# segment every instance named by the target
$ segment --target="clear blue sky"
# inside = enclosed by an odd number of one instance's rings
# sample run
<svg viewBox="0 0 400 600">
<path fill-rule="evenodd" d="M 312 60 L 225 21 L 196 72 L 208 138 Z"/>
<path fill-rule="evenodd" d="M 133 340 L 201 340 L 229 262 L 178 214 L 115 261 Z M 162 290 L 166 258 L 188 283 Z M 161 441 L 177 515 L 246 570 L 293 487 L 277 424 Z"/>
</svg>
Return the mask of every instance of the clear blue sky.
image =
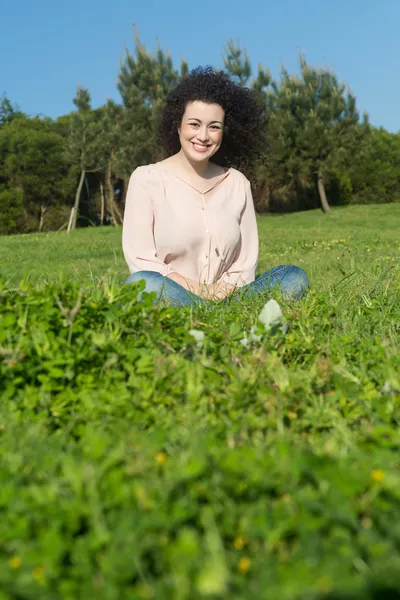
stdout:
<svg viewBox="0 0 400 600">
<path fill-rule="evenodd" d="M 158 39 L 163 48 L 168 49 L 177 65 L 184 56 L 192 68 L 200 64 L 222 65 L 223 46 L 230 37 L 239 41 L 247 50 L 254 67 L 260 61 L 277 78 L 282 62 L 291 73 L 298 69 L 297 53 L 302 50 L 310 64 L 329 65 L 356 95 L 359 110 L 368 112 L 372 124 L 395 132 L 400 131 L 400 0 L 98 0 L 11 0 L 2 6 L 0 25 L 0 94 L 4 92 L 22 110 L 32 115 L 39 114 L 56 117 L 73 109 L 72 100 L 78 84 L 90 88 L 94 107 L 101 104 L 109 97 L 119 100 L 116 84 L 120 60 L 124 54 L 124 45 L 133 50 L 132 22 L 136 23 L 142 40 L 150 50 Z"/>
</svg>

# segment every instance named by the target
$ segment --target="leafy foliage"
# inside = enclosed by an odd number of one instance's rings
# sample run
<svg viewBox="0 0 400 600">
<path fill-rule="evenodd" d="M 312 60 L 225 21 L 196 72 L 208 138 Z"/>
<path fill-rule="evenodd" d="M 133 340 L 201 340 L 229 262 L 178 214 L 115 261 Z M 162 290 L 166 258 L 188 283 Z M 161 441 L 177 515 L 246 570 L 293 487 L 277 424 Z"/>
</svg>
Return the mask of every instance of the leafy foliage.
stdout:
<svg viewBox="0 0 400 600">
<path fill-rule="evenodd" d="M 48 207 L 64 200 L 64 189 L 63 180 L 67 173 L 67 169 L 63 160 L 63 139 L 53 128 L 51 123 L 38 118 L 29 119 L 23 115 L 12 119 L 0 128 L 0 189 L 1 199 L 0 210 L 5 216 L 3 233 L 15 230 L 18 224 L 18 207 L 36 216 L 38 223 L 40 219 L 40 211 L 45 212 Z M 16 216 L 9 215 L 9 208 L 11 213 Z"/>
</svg>

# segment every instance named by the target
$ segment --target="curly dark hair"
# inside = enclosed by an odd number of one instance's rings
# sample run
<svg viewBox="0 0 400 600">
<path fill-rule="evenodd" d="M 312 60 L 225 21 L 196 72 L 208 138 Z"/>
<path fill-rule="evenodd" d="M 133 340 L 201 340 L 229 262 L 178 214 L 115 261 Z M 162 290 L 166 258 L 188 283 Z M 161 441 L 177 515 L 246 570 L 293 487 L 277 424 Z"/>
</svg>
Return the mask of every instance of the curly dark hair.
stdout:
<svg viewBox="0 0 400 600">
<path fill-rule="evenodd" d="M 208 67 L 197 67 L 184 77 L 168 96 L 160 122 L 158 134 L 160 142 L 169 156 L 175 154 L 180 150 L 179 134 L 177 130 L 181 123 L 184 112 L 188 103 L 195 101 L 200 101 L 219 104 L 225 111 L 224 131 L 222 145 L 212 159 L 222 167 L 234 167 L 248 173 L 256 157 L 266 150 L 266 126 L 267 118 L 264 106 L 259 102 L 255 92 L 234 82 L 226 72 Z"/>
</svg>

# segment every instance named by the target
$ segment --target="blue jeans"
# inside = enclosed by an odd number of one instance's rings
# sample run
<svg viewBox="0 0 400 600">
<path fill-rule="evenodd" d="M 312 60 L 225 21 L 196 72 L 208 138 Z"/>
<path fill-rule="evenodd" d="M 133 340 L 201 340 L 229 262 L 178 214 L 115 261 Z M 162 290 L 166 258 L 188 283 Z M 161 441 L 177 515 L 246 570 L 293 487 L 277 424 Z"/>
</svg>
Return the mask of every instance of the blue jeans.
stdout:
<svg viewBox="0 0 400 600">
<path fill-rule="evenodd" d="M 283 294 L 295 298 L 301 298 L 309 286 L 308 278 L 304 270 L 296 266 L 286 265 L 281 265 L 268 270 L 254 281 L 244 286 L 237 289 L 231 297 L 224 300 L 223 302 L 241 300 L 251 298 L 263 292 L 270 290 L 279 284 L 280 290 Z M 183 287 L 171 279 L 153 271 L 139 271 L 129 276 L 125 283 L 137 282 L 143 280 L 145 281 L 145 289 L 139 294 L 139 300 L 143 292 L 156 292 L 156 302 L 166 301 L 169 305 L 176 306 L 190 306 L 207 304 L 208 302 Z"/>
</svg>

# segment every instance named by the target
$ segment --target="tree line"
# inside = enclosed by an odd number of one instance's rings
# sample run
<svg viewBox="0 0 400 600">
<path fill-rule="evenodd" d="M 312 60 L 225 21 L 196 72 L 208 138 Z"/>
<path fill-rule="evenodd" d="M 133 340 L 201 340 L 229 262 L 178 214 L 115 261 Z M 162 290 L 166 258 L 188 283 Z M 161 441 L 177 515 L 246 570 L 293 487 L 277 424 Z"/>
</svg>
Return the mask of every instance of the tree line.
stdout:
<svg viewBox="0 0 400 600">
<path fill-rule="evenodd" d="M 17 109 L 5 95 L 0 102 L 0 235 L 54 229 L 73 229 L 77 226 L 115 224 L 122 224 L 125 194 L 131 172 L 139 165 L 157 162 L 164 157 L 157 141 L 157 126 L 167 93 L 190 71 L 185 60 L 176 68 L 170 55 L 159 46 L 151 52 L 147 49 L 136 32 L 133 52 L 127 50 L 120 66 L 117 83 L 121 102 L 109 100 L 98 108 L 92 108 L 90 90 L 78 87 L 72 112 L 56 119 L 29 116 Z M 283 67 L 277 81 L 273 79 L 269 70 L 260 64 L 254 74 L 247 52 L 230 39 L 224 49 L 224 68 L 239 84 L 253 89 L 268 114 L 269 144 L 254 166 L 252 181 L 256 207 L 259 212 L 281 212 L 312 209 L 319 206 L 327 213 L 334 204 L 400 202 L 400 135 L 370 125 L 366 114 L 360 116 L 354 96 L 330 69 L 310 66 L 303 55 L 299 56 L 299 73 L 291 74 Z"/>
</svg>

